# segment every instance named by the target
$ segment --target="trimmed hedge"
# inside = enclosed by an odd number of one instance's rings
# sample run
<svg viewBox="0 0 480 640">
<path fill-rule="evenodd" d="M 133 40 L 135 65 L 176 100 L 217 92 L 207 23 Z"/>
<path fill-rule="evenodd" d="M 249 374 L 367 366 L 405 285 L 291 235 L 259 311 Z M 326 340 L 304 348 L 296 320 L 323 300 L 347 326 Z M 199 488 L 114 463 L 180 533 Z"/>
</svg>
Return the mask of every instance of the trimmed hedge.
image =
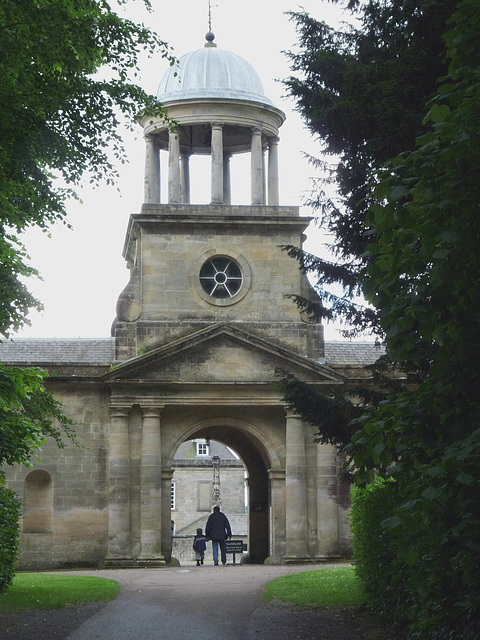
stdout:
<svg viewBox="0 0 480 640">
<path fill-rule="evenodd" d="M 402 564 L 397 557 L 390 534 L 391 530 L 382 526 L 382 522 L 390 518 L 398 503 L 397 488 L 395 483 L 378 479 L 364 488 L 354 487 L 352 494 L 351 526 L 352 530 L 355 570 L 361 581 L 369 603 L 377 612 L 382 613 L 386 602 L 388 602 L 387 608 L 392 606 L 399 595 L 397 586 L 391 576 L 392 571 L 402 572 Z"/>
<path fill-rule="evenodd" d="M 0 485 L 0 592 L 8 588 L 11 584 L 15 575 L 18 552 L 19 534 L 19 520 L 21 509 L 20 502 L 13 491 L 5 487 Z"/>
<path fill-rule="evenodd" d="M 353 494 L 352 520 L 353 542 L 356 571 L 362 582 L 370 606 L 381 616 L 403 627 L 407 640 L 478 640 L 480 636 L 480 542 L 479 535 L 480 513 L 480 484 L 478 480 L 478 466 L 480 459 L 480 431 L 447 448 L 436 464 L 430 466 L 431 474 L 419 477 L 400 490 L 398 483 L 378 480 L 364 488 L 355 488 Z"/>
</svg>

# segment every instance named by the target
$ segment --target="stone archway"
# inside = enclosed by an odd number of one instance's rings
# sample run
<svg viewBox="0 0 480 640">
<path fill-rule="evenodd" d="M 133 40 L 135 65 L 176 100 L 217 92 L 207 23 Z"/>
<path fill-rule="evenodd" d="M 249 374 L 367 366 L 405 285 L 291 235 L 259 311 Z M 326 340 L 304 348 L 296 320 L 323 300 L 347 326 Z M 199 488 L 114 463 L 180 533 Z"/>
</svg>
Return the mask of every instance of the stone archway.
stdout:
<svg viewBox="0 0 480 640">
<path fill-rule="evenodd" d="M 255 403 L 235 404 L 217 392 L 218 403 L 161 403 L 151 399 L 129 406 L 111 406 L 109 466 L 108 554 L 105 560 L 105 566 L 162 566 L 171 562 L 172 548 L 171 517 L 171 489 L 175 452 L 184 441 L 197 437 L 219 441 L 235 450 L 247 467 L 249 484 L 249 544 L 251 562 L 261 563 L 268 559 L 274 563 L 311 562 L 313 558 L 322 558 L 339 547 L 339 517 L 335 461 L 337 453 L 324 445 L 319 449 L 307 446 L 312 434 L 299 417 L 289 412 L 280 404 Z"/>
<path fill-rule="evenodd" d="M 169 457 L 169 464 L 173 466 L 173 455 L 183 441 L 195 438 L 203 438 L 218 441 L 233 449 L 240 457 L 246 467 L 248 480 L 248 510 L 249 562 L 260 564 L 264 562 L 269 556 L 274 555 L 272 524 L 272 515 L 279 510 L 279 505 L 272 504 L 272 496 L 277 495 L 272 491 L 270 478 L 272 469 L 280 470 L 281 466 L 280 460 L 274 447 L 260 430 L 256 429 L 254 425 L 240 419 L 228 417 L 219 417 L 210 419 L 205 419 L 189 426 L 173 445 Z M 164 555 L 169 558 L 171 550 L 165 550 Z M 166 519 L 165 513 L 162 520 Z"/>
</svg>

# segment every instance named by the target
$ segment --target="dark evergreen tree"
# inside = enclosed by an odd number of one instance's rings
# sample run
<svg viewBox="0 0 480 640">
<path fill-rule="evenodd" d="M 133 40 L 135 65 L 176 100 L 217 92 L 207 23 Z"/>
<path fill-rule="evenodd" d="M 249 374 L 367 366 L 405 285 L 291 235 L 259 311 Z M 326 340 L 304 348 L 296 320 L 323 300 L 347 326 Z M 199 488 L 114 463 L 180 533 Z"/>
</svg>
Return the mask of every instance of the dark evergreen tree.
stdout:
<svg viewBox="0 0 480 640">
<path fill-rule="evenodd" d="M 364 34 L 378 39 L 379 71 L 393 44 L 397 44 L 398 77 L 407 79 L 396 90 L 385 74 L 376 75 L 378 92 L 371 86 L 372 112 L 379 125 L 370 127 L 364 113 L 355 118 L 355 96 L 364 94 L 364 88 L 343 92 L 346 85 L 338 82 L 330 97 L 339 109 L 337 140 L 343 131 L 352 145 L 326 146 L 341 156 L 337 174 L 344 209 L 333 211 L 331 225 L 338 237 L 338 257 L 348 263 L 345 271 L 371 306 L 372 328 L 383 338 L 387 351 L 386 366 L 400 366 L 414 384 L 407 389 L 387 389 L 381 403 L 367 398 L 345 430 L 348 411 L 328 415 L 323 441 L 349 441 L 343 449 L 349 456 L 353 478 L 359 487 L 353 516 L 358 570 L 371 601 L 378 611 L 406 626 L 407 638 L 472 640 L 480 636 L 478 571 L 480 567 L 479 521 L 480 403 L 479 346 L 480 316 L 477 298 L 480 273 L 478 264 L 480 191 L 477 178 L 480 167 L 480 6 L 476 0 L 463 0 L 457 5 L 441 0 L 423 3 L 395 2 L 361 4 Z M 324 433 L 323 422 L 315 413 L 301 382 L 284 377 L 285 397 Z M 419 74 L 425 91 L 413 110 L 400 94 L 416 84 L 408 72 Z M 343 78 L 344 57 L 335 34 L 335 65 Z M 296 252 L 308 267 L 319 268 L 319 279 L 324 265 Z M 334 118 L 321 121 L 327 133 L 337 128 Z M 384 98 L 396 92 L 400 109 Z M 378 531 L 378 545 L 370 544 L 371 531 Z M 317 79 L 320 96 L 326 90 L 321 76 Z M 395 54 L 390 61 L 392 75 L 395 69 Z M 368 324 L 363 314 L 356 325 Z M 342 123 L 342 106 L 349 115 Z M 362 59 L 361 47 L 352 54 Z M 349 238 L 351 232 L 360 234 L 357 240 Z M 302 13 L 300 23 L 309 23 Z M 319 124 L 314 129 L 324 136 Z M 308 102 L 314 103 L 314 90 Z"/>
<path fill-rule="evenodd" d="M 286 247 L 291 256 L 297 257 L 305 271 L 316 274 L 320 302 L 316 304 L 297 296 L 295 301 L 318 319 L 343 319 L 349 326 L 344 335 L 355 335 L 365 331 L 382 336 L 377 314 L 367 307 L 351 302 L 362 293 L 358 275 L 370 257 L 364 252 L 373 232 L 366 224 L 367 211 L 375 198 L 374 193 L 378 171 L 386 161 L 407 150 L 413 150 L 416 137 L 426 130 L 422 124 L 428 101 L 435 95 L 437 79 L 447 70 L 442 36 L 446 28 L 446 21 L 453 11 L 455 0 L 389 0 L 384 2 L 354 0 L 343 4 L 353 12 L 359 26 L 337 30 L 303 12 L 291 12 L 289 16 L 296 26 L 298 45 L 295 51 L 288 53 L 293 75 L 284 81 L 288 94 L 294 98 L 299 112 L 325 154 L 340 157 L 331 175 L 338 190 L 338 201 L 332 202 L 322 190 L 314 192 L 307 203 L 319 216 L 319 223 L 335 237 L 331 248 L 336 260 L 332 263 L 303 252 L 297 247 Z M 312 157 L 312 164 L 325 168 L 325 162 Z M 332 284 L 341 285 L 344 294 L 337 295 L 338 287 L 330 288 Z"/>
</svg>

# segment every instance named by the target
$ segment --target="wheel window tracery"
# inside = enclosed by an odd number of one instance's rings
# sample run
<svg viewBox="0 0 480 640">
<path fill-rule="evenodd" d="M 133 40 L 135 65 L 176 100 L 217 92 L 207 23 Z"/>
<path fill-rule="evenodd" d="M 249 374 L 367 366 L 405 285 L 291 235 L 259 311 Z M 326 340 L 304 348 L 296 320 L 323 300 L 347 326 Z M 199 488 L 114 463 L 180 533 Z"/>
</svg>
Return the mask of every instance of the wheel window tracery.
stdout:
<svg viewBox="0 0 480 640">
<path fill-rule="evenodd" d="M 203 265 L 200 271 L 200 282 L 203 289 L 209 296 L 219 299 L 224 299 L 233 298 L 241 289 L 243 282 L 243 274 L 239 265 L 231 258 L 224 256 L 217 256 L 207 260 Z"/>
</svg>

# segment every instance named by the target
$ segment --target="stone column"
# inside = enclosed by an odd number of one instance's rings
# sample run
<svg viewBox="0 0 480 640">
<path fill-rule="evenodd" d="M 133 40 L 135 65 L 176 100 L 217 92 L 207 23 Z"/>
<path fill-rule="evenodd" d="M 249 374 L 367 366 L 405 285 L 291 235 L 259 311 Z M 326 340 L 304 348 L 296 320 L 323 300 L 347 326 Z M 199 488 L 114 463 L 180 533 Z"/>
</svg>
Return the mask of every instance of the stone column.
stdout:
<svg viewBox="0 0 480 640">
<path fill-rule="evenodd" d="M 231 153 L 224 153 L 223 166 L 223 203 L 227 205 L 231 205 L 231 184 L 230 167 Z"/>
<path fill-rule="evenodd" d="M 274 563 L 282 562 L 285 551 L 285 537 L 286 533 L 285 526 L 285 507 L 286 503 L 285 496 L 285 471 L 282 469 L 269 469 L 271 505 L 271 518 L 270 522 L 271 552 Z"/>
<path fill-rule="evenodd" d="M 337 450 L 331 445 L 327 445 L 317 444 L 317 508 L 319 549 L 317 554 L 321 557 L 325 557 L 329 554 L 338 553 L 338 507 L 337 484 L 338 480 L 337 471 Z"/>
<path fill-rule="evenodd" d="M 190 156 L 187 154 L 182 154 L 180 157 L 180 172 L 181 176 L 180 195 L 180 202 L 186 204 L 190 204 Z"/>
<path fill-rule="evenodd" d="M 173 475 L 173 470 L 170 468 L 161 470 L 162 502 L 162 538 L 161 542 L 163 555 L 167 564 L 171 564 L 172 550 L 171 508 L 171 486 Z"/>
<path fill-rule="evenodd" d="M 278 147 L 279 137 L 272 137 L 267 141 L 269 142 L 268 163 L 268 204 L 274 206 L 279 205 L 279 181 L 278 158 Z"/>
<path fill-rule="evenodd" d="M 140 538 L 141 548 L 137 563 L 141 566 L 165 566 L 165 560 L 161 552 L 162 526 L 161 516 L 162 510 L 161 463 L 161 439 L 160 418 L 162 407 L 142 407 L 142 450 L 140 480 L 141 484 Z"/>
<path fill-rule="evenodd" d="M 212 124 L 211 151 L 211 204 L 223 204 L 223 132 L 221 124 Z"/>
<path fill-rule="evenodd" d="M 267 196 L 266 191 L 267 187 L 266 183 L 265 178 L 267 174 L 266 165 L 266 160 L 265 155 L 266 147 L 262 147 L 262 205 L 265 205 L 267 201 Z"/>
<path fill-rule="evenodd" d="M 286 417 L 286 553 L 283 559 L 284 563 L 308 561 L 311 559 L 307 552 L 307 496 L 305 440 L 303 423 L 300 417 L 288 411 Z"/>
<path fill-rule="evenodd" d="M 147 135 L 145 139 L 146 144 L 145 163 L 144 192 L 144 199 L 145 203 L 159 204 L 161 202 L 160 193 L 160 163 L 159 150 L 152 135 Z"/>
<path fill-rule="evenodd" d="M 262 133 L 261 135 L 261 129 L 255 128 L 252 130 L 251 149 L 251 205 L 259 205 L 263 204 L 264 185 L 263 164 Z"/>
<path fill-rule="evenodd" d="M 133 561 L 131 556 L 130 539 L 130 461 L 129 408 L 111 406 L 110 411 L 109 452 L 109 495 L 108 518 L 108 544 L 107 557 L 105 561 L 105 566 L 133 566 Z"/>
<path fill-rule="evenodd" d="M 169 203 L 180 203 L 180 153 L 179 134 L 175 131 L 169 133 L 169 174 L 168 178 L 169 198 Z"/>
</svg>

